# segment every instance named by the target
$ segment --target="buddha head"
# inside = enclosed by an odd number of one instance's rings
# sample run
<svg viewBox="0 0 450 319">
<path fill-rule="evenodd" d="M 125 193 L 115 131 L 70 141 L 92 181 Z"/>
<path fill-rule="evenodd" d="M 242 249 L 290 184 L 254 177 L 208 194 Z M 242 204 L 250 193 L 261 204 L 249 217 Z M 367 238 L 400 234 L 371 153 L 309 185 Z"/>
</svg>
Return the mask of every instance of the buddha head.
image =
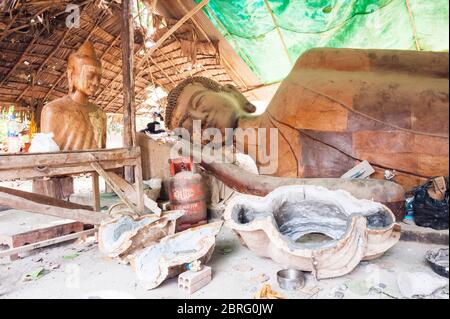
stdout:
<svg viewBox="0 0 450 319">
<path fill-rule="evenodd" d="M 165 121 L 167 126 L 172 130 L 176 128 L 184 128 L 191 131 L 194 120 L 200 120 L 202 124 L 202 128 L 217 128 L 222 130 L 226 128 L 236 128 L 239 118 L 247 116 L 256 111 L 256 107 L 246 99 L 244 95 L 238 91 L 238 89 L 232 85 L 222 85 L 210 79 L 203 77 L 190 77 L 181 83 L 169 93 Z"/>
<path fill-rule="evenodd" d="M 102 68 L 101 61 L 97 58 L 93 44 L 89 42 L 85 42 L 78 50 L 78 51 L 70 55 L 68 62 L 68 70 L 69 94 L 78 91 L 88 96 L 93 96 L 99 88 L 102 72 Z"/>
</svg>

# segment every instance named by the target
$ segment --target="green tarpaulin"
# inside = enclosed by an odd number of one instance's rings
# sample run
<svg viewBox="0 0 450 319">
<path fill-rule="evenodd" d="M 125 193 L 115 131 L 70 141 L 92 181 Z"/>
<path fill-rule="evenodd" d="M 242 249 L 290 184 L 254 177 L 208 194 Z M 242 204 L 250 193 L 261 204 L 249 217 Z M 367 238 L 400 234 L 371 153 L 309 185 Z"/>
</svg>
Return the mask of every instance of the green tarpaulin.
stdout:
<svg viewBox="0 0 450 319">
<path fill-rule="evenodd" d="M 203 11 L 263 83 L 270 83 L 282 80 L 290 70 L 294 61 L 305 51 L 314 47 L 357 48 L 399 49 L 433 51 L 449 51 L 449 0 L 210 0 L 208 5 Z M 272 16 L 268 7 L 273 11 Z"/>
</svg>

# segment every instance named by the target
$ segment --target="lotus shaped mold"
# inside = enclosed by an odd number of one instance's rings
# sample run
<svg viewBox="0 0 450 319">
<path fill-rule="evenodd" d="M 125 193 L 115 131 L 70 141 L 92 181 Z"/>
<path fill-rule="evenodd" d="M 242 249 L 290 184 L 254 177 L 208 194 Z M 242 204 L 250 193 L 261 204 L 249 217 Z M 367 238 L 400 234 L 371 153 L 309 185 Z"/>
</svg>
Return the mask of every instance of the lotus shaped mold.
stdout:
<svg viewBox="0 0 450 319">
<path fill-rule="evenodd" d="M 268 257 L 281 264 L 288 267 L 311 272 L 318 279 L 342 276 L 350 272 L 363 260 L 368 260 L 378 257 L 398 242 L 400 237 L 400 225 L 395 222 L 395 216 L 386 206 L 372 201 L 357 199 L 343 190 L 332 191 L 322 187 L 301 185 L 303 186 L 287 186 L 278 188 L 264 197 L 249 195 L 237 195 L 228 205 L 224 214 L 226 224 L 236 232 L 244 245 L 260 256 Z"/>
</svg>

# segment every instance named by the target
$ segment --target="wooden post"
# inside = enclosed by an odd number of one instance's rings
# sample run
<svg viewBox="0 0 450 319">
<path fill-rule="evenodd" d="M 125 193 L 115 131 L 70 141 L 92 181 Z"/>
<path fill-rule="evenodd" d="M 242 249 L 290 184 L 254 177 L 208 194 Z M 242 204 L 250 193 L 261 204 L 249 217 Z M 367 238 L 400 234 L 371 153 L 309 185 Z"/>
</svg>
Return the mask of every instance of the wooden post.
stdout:
<svg viewBox="0 0 450 319">
<path fill-rule="evenodd" d="M 124 112 L 123 116 L 124 126 L 123 141 L 124 147 L 128 148 L 136 145 L 136 132 L 135 109 L 135 91 L 134 72 L 133 68 L 134 64 L 134 24 L 132 11 L 133 5 L 132 0 L 122 0 L 122 58 L 124 101 L 123 108 Z M 134 183 L 133 167 L 127 166 L 125 169 L 125 179 L 130 183 Z"/>
<path fill-rule="evenodd" d="M 118 196 L 136 215 L 140 215 L 144 212 L 144 208 L 142 206 L 142 210 L 139 210 L 136 204 L 131 199 L 129 194 L 135 194 L 135 189 L 130 185 L 123 180 L 122 187 L 118 183 L 122 179 L 114 173 L 108 173 L 104 170 L 100 164 L 96 163 L 91 163 L 91 165 L 101 177 L 105 180 Z M 128 191 L 128 196 L 127 193 L 127 189 Z"/>
<path fill-rule="evenodd" d="M 144 186 L 143 182 L 142 165 L 140 156 L 137 160 L 137 164 L 134 168 L 135 176 L 135 187 L 136 193 L 137 207 L 139 211 L 143 211 L 145 210 L 144 203 Z"/>
<path fill-rule="evenodd" d="M 102 211 L 101 210 L 100 191 L 99 177 L 98 173 L 94 173 L 96 172 L 92 173 L 92 181 L 93 201 L 93 209 L 98 212 Z"/>
</svg>

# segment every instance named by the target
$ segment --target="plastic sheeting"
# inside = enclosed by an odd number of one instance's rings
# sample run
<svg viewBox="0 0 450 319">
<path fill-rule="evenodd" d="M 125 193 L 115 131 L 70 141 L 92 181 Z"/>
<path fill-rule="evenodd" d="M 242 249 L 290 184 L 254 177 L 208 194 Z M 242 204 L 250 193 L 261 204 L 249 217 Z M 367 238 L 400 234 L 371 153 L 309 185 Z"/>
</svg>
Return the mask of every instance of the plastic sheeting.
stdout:
<svg viewBox="0 0 450 319">
<path fill-rule="evenodd" d="M 390 49 L 422 50 L 429 51 L 449 51 L 449 0 L 274 0 L 210 0 L 209 5 L 203 11 L 263 83 L 272 83 L 282 80 L 288 73 L 299 56 L 308 49 L 316 47 Z M 267 3 L 274 13 L 273 18 L 268 9 Z"/>
</svg>

